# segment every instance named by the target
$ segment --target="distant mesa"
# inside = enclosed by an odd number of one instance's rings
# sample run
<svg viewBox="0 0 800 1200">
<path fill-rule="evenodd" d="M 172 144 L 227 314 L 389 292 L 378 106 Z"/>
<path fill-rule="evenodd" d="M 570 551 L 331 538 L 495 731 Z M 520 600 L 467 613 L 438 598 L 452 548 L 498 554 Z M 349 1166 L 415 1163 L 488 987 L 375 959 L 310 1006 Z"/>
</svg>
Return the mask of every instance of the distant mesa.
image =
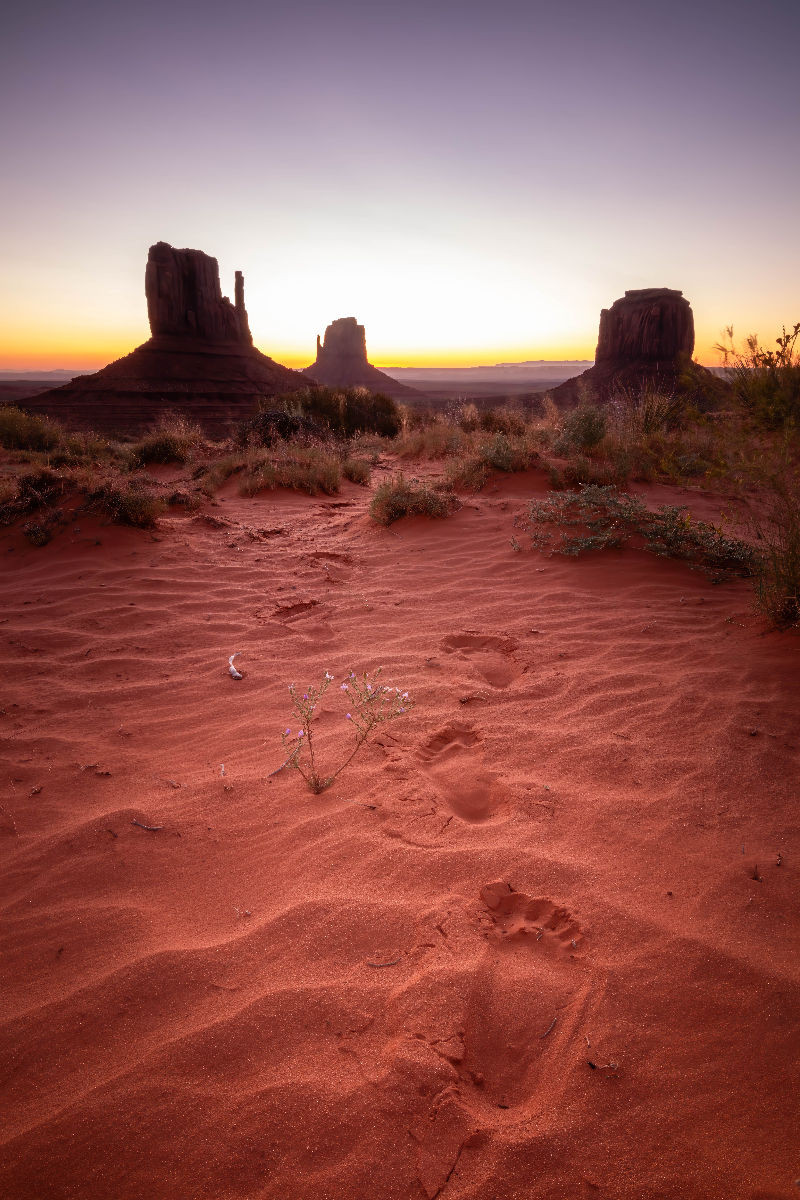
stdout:
<svg viewBox="0 0 800 1200">
<path fill-rule="evenodd" d="M 601 311 L 598 341 L 594 366 L 553 390 L 552 395 L 558 403 L 574 404 L 584 395 L 593 395 L 598 401 L 606 401 L 625 388 L 637 391 L 648 385 L 707 399 L 724 391 L 726 385 L 708 370 L 692 362 L 695 338 L 692 308 L 681 291 L 663 288 L 629 290 L 609 308 Z"/>
<path fill-rule="evenodd" d="M 332 387 L 364 387 L 373 392 L 379 392 L 397 399 L 420 399 L 420 392 L 399 382 L 376 368 L 368 362 L 366 345 L 365 328 L 353 317 L 344 317 L 333 321 L 325 330 L 324 341 L 317 335 L 317 355 L 315 363 L 304 372 L 319 384 Z"/>
<path fill-rule="evenodd" d="M 91 375 L 77 377 L 68 384 L 45 392 L 25 401 L 26 408 L 60 418 L 69 426 L 124 433 L 139 433 L 167 413 L 180 413 L 200 423 L 209 433 L 224 434 L 232 423 L 252 415 L 261 399 L 314 384 L 306 375 L 282 366 L 253 347 L 244 300 L 244 281 L 241 272 L 236 271 L 234 302 L 221 294 L 218 260 L 196 249 L 175 249 L 163 241 L 150 247 L 145 275 L 145 292 L 152 337 L 131 353 Z"/>
</svg>

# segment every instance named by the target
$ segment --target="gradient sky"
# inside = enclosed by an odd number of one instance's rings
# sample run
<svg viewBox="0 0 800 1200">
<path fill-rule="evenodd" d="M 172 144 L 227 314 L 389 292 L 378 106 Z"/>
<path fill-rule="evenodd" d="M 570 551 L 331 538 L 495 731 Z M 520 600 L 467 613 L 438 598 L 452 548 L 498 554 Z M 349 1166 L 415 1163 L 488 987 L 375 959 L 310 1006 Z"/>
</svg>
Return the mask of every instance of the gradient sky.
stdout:
<svg viewBox="0 0 800 1200">
<path fill-rule="evenodd" d="M 0 368 L 96 368 L 149 337 L 142 282 L 148 246 L 158 240 L 204 250 L 220 260 L 223 291 L 232 295 L 234 269 L 244 270 L 251 327 L 259 349 L 292 366 L 312 362 L 316 335 L 335 317 L 352 314 L 365 324 L 370 359 L 379 365 L 450 365 L 543 358 L 592 358 L 600 311 L 630 287 L 665 286 L 682 289 L 694 307 L 699 360 L 717 362 L 711 347 L 725 324 L 772 339 L 782 324 L 800 320 L 800 3 L 620 0 L 416 2 L 387 6 L 343 0 L 339 4 L 145 0 L 135 3 L 29 0 L 4 17 L 0 53 L 2 184 L 0 196 Z"/>
</svg>

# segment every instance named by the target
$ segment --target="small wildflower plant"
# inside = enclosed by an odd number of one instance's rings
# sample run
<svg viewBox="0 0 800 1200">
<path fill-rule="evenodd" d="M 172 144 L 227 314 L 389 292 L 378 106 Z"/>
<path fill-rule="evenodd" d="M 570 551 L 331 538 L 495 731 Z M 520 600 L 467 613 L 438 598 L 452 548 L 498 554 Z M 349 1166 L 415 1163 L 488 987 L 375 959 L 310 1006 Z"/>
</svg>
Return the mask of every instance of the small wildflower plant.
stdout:
<svg viewBox="0 0 800 1200">
<path fill-rule="evenodd" d="M 288 685 L 296 725 L 287 727 L 281 737 L 288 756 L 285 765 L 297 769 L 313 793 L 319 793 L 328 788 L 349 764 L 379 725 L 408 714 L 415 705 L 408 692 L 379 683 L 381 667 L 372 673 L 366 672 L 359 676 L 350 670 L 338 687 L 347 708 L 345 717 L 355 737 L 355 744 L 339 766 L 329 775 L 322 774 L 318 768 L 314 739 L 314 723 L 320 701 L 334 682 L 334 676 L 326 671 L 319 685 L 300 690 L 295 684 Z"/>
</svg>

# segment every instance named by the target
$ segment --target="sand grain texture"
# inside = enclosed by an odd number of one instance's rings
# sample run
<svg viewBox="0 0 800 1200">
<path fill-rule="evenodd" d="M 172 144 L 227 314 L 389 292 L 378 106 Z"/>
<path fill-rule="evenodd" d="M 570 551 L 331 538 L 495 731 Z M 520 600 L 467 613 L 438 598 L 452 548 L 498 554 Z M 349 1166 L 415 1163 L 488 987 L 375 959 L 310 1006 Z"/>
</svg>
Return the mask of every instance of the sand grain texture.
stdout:
<svg viewBox="0 0 800 1200">
<path fill-rule="evenodd" d="M 204 517 L 168 517 L 157 535 L 87 526 L 37 551 L 4 534 L 0 634 L 5 686 L 1 708 L 2 1006 L 0 1069 L 4 1104 L 0 1194 L 8 1200 L 284 1200 L 506 1200 L 776 1198 L 797 1194 L 798 865 L 798 640 L 762 631 L 745 582 L 716 586 L 686 567 L 627 550 L 574 562 L 511 549 L 512 518 L 545 483 L 533 472 L 469 500 L 451 520 L 375 527 L 366 516 L 368 493 L 351 485 L 334 501 L 279 493 L 244 501 L 232 490 Z M 413 691 L 414 713 L 384 729 L 329 791 L 314 797 L 281 763 L 280 731 L 290 722 L 287 685 L 383 665 L 385 681 Z M 338 691 L 330 691 L 319 722 L 319 753 L 333 762 L 347 733 Z M 232 652 L 244 679 L 228 675 Z"/>
</svg>

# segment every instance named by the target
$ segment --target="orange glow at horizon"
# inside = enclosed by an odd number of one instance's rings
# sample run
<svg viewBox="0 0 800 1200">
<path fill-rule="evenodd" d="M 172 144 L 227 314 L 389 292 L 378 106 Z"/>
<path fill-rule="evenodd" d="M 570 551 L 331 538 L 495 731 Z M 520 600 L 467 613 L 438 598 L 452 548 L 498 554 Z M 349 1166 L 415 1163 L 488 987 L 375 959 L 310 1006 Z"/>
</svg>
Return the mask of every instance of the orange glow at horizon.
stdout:
<svg viewBox="0 0 800 1200">
<path fill-rule="evenodd" d="M 384 346 L 371 349 L 367 329 L 369 362 L 379 369 L 409 368 L 451 369 L 533 361 L 594 361 L 596 338 L 578 343 L 561 342 L 548 344 L 460 347 L 452 346 L 434 350 Z M 77 373 L 91 373 L 124 356 L 148 339 L 148 331 L 137 329 L 125 341 L 119 333 L 91 338 L 60 335 L 43 342 L 40 337 L 19 338 L 14 345 L 0 347 L 0 371 L 27 373 L 34 371 L 73 370 Z M 296 345 L 284 346 L 266 344 L 255 338 L 256 348 L 281 364 L 296 370 L 303 370 L 314 362 L 314 353 L 300 353 Z M 720 366 L 720 357 L 712 348 L 721 334 L 708 332 L 698 342 L 694 357 L 705 366 Z"/>
</svg>

